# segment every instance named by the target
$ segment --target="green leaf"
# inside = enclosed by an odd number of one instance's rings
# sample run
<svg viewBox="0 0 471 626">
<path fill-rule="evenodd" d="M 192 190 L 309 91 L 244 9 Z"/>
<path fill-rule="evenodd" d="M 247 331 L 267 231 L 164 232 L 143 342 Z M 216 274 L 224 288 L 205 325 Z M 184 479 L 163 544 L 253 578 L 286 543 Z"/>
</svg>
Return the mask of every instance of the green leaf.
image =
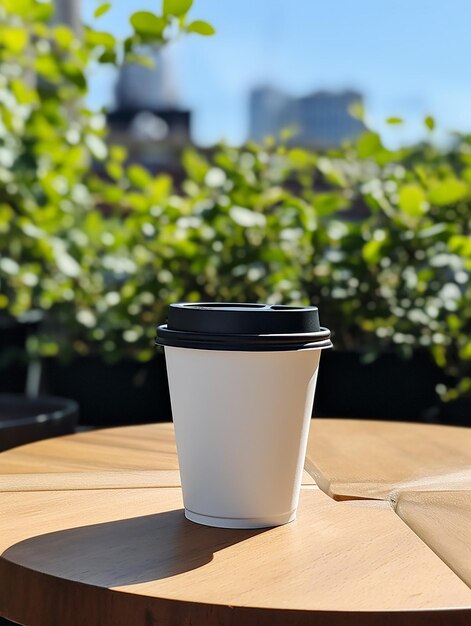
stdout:
<svg viewBox="0 0 471 626">
<path fill-rule="evenodd" d="M 59 355 L 60 347 L 57 342 L 43 340 L 40 347 L 40 352 L 41 356 L 47 357 L 51 357 Z"/>
<path fill-rule="evenodd" d="M 122 167 L 119 163 L 111 161 L 106 164 L 106 171 L 112 179 L 117 180 L 121 180 L 124 172 Z"/>
<path fill-rule="evenodd" d="M 348 207 L 348 204 L 345 198 L 341 195 L 337 193 L 321 193 L 314 196 L 314 205 L 317 213 L 322 216 L 330 216 Z"/>
<path fill-rule="evenodd" d="M 280 138 L 281 142 L 285 143 L 289 141 L 295 137 L 298 133 L 299 131 L 296 127 L 290 126 L 292 127 L 287 127 L 282 129 L 280 133 Z"/>
<path fill-rule="evenodd" d="M 122 146 L 118 145 L 112 145 L 110 148 L 110 156 L 112 160 L 120 162 L 124 161 L 127 157 L 127 153 L 126 149 Z"/>
<path fill-rule="evenodd" d="M 82 90 L 86 92 L 86 87 L 87 85 L 85 75 L 74 63 L 68 62 L 62 64 L 62 70 L 65 76 L 74 84 Z"/>
<path fill-rule="evenodd" d="M 107 185 L 103 190 L 103 198 L 105 202 L 109 202 L 111 204 L 115 204 L 119 203 L 122 199 L 123 195 L 123 190 L 118 186 Z"/>
<path fill-rule="evenodd" d="M 31 23 L 37 20 L 42 21 L 48 21 L 52 16 L 54 9 L 54 3 L 50 0 L 40 1 L 42 0 L 1 0 L 0 5 L 6 13 L 15 16 L 26 17 Z"/>
<path fill-rule="evenodd" d="M 407 184 L 402 186 L 399 192 L 399 206 L 403 213 L 412 217 L 421 217 L 427 210 L 426 196 L 423 190 L 419 185 L 413 184 Z"/>
<path fill-rule="evenodd" d="M 394 116 L 386 119 L 386 123 L 390 125 L 400 125 L 404 123 L 404 120 L 400 117 L 394 117 Z"/>
<path fill-rule="evenodd" d="M 9 205 L 4 203 L 5 204 L 0 204 L 0 233 L 5 233 L 9 231 L 11 222 L 14 218 L 14 214 L 13 210 Z"/>
<path fill-rule="evenodd" d="M 14 53 L 20 53 L 26 48 L 28 41 L 28 34 L 25 27 L 2 26 L 0 30 L 0 40 L 5 47 L 10 51 Z"/>
<path fill-rule="evenodd" d="M 209 168 L 207 161 L 199 154 L 194 150 L 189 149 L 184 152 L 182 162 L 183 160 L 183 165 L 188 175 L 195 181 L 199 183 L 202 183 Z"/>
<path fill-rule="evenodd" d="M 67 250 L 65 241 L 55 238 L 52 241 L 53 251 L 54 249 L 55 260 L 60 271 L 68 277 L 78 277 L 82 271 L 80 265 L 75 258 L 72 257 Z"/>
<path fill-rule="evenodd" d="M 426 169 L 422 164 L 418 164 L 413 167 L 413 170 L 416 174 L 420 182 L 424 185 L 426 185 L 428 178 L 428 174 Z"/>
<path fill-rule="evenodd" d="M 256 212 L 244 207 L 236 206 L 232 206 L 229 212 L 230 216 L 236 224 L 245 228 L 256 227 L 261 227 L 263 228 L 266 224 L 266 218 L 263 214 Z"/>
<path fill-rule="evenodd" d="M 56 61 L 52 55 L 43 55 L 45 56 L 40 56 L 35 59 L 34 64 L 35 69 L 39 75 L 46 79 L 50 81 L 59 81 L 61 75 Z"/>
<path fill-rule="evenodd" d="M 178 17 L 184 16 L 189 10 L 193 4 L 193 0 L 163 0 L 163 9 L 164 15 L 172 15 Z"/>
<path fill-rule="evenodd" d="M 349 105 L 348 110 L 349 115 L 355 119 L 364 120 L 365 115 L 365 111 L 363 102 L 361 100 L 357 100 L 355 101 Z"/>
<path fill-rule="evenodd" d="M 138 54 L 131 52 L 125 56 L 125 62 L 129 64 L 137 65 L 141 65 L 147 68 L 152 69 L 156 66 L 155 61 L 150 57 L 142 54 Z M 154 36 L 141 34 L 141 37 L 144 37 L 146 40 Z"/>
<path fill-rule="evenodd" d="M 123 46 L 125 54 L 127 54 L 131 52 L 135 44 L 137 43 L 135 34 L 134 36 L 128 37 L 124 40 Z"/>
<path fill-rule="evenodd" d="M 381 257 L 381 250 L 383 243 L 383 241 L 372 239 L 365 244 L 362 249 L 362 256 L 364 260 L 368 263 L 376 264 L 380 261 Z"/>
<path fill-rule="evenodd" d="M 421 239 L 430 238 L 434 238 L 441 234 L 445 233 L 449 230 L 449 226 L 445 223 L 436 223 L 431 226 L 421 229 L 418 233 L 418 237 Z"/>
<path fill-rule="evenodd" d="M 87 134 L 85 140 L 87 146 L 91 152 L 94 158 L 98 160 L 103 160 L 107 155 L 107 149 L 106 145 L 102 139 L 97 136 L 92 134 Z"/>
<path fill-rule="evenodd" d="M 471 183 L 471 167 L 468 166 L 462 171 L 461 176 L 463 179 L 469 183 Z"/>
<path fill-rule="evenodd" d="M 149 187 L 152 194 L 153 199 L 157 201 L 161 201 L 166 200 L 172 189 L 172 179 L 167 175 L 160 175 L 153 179 Z"/>
<path fill-rule="evenodd" d="M 142 193 L 130 192 L 125 195 L 124 201 L 132 208 L 139 212 L 145 212 L 147 208 L 148 204 L 147 205 L 147 200 Z"/>
<path fill-rule="evenodd" d="M 109 33 L 106 32 L 96 31 L 92 29 L 87 29 L 85 35 L 85 42 L 92 47 L 97 46 L 103 46 L 106 48 L 114 48 L 116 41 L 115 37 Z"/>
<path fill-rule="evenodd" d="M 424 123 L 427 128 L 431 131 L 434 130 L 436 124 L 435 123 L 435 119 L 431 116 L 429 115 L 424 118 Z"/>
<path fill-rule="evenodd" d="M 105 14 L 109 11 L 111 7 L 111 3 L 105 3 L 97 7 L 97 8 L 94 12 L 94 17 L 97 18 Z"/>
<path fill-rule="evenodd" d="M 459 354 L 460 358 L 464 360 L 471 360 L 471 341 L 464 346 L 464 347 L 460 349 Z"/>
<path fill-rule="evenodd" d="M 49 22 L 54 14 L 55 3 L 48 0 L 47 2 L 40 2 L 36 1 L 33 5 L 28 13 L 29 19 L 32 23 L 33 21 L 40 22 Z M 18 0 L 15 0 L 16 3 Z"/>
<path fill-rule="evenodd" d="M 53 31 L 55 39 L 58 45 L 64 49 L 69 49 L 71 44 L 74 40 L 74 34 L 71 29 L 64 25 L 61 24 L 54 27 Z"/>
<path fill-rule="evenodd" d="M 324 172 L 324 176 L 326 181 L 332 185 L 336 187 L 346 187 L 347 182 L 343 172 L 339 169 L 333 168 L 327 172 Z"/>
<path fill-rule="evenodd" d="M 454 314 L 449 314 L 446 319 L 448 326 L 450 329 L 455 331 L 460 329 L 462 325 L 462 321 L 458 315 Z"/>
<path fill-rule="evenodd" d="M 37 92 L 26 84 L 23 80 L 19 79 L 13 79 L 10 84 L 11 85 L 11 89 L 18 103 L 23 104 L 34 104 L 38 103 L 38 97 Z"/>
<path fill-rule="evenodd" d="M 455 178 L 450 178 L 440 181 L 438 181 L 431 185 L 428 196 L 429 201 L 433 204 L 440 206 L 443 206 L 454 203 L 464 198 L 468 193 L 468 186 L 463 182 Z"/>
<path fill-rule="evenodd" d="M 287 156 L 290 162 L 296 167 L 302 168 L 315 165 L 316 159 L 312 152 L 299 148 L 294 148 L 288 151 Z"/>
<path fill-rule="evenodd" d="M 367 132 L 362 134 L 359 138 L 357 142 L 357 146 L 358 156 L 361 158 L 367 158 L 373 156 L 379 152 L 383 149 L 382 143 L 380 137 L 377 133 L 371 132 Z"/>
<path fill-rule="evenodd" d="M 149 184 L 151 180 L 151 177 L 149 173 L 146 169 L 139 165 L 134 164 L 128 167 L 127 173 L 130 181 L 135 187 L 142 188 L 146 188 Z"/>
<path fill-rule="evenodd" d="M 159 17 L 152 13 L 147 11 L 140 11 L 133 14 L 130 19 L 130 22 L 136 32 L 140 35 L 155 37 L 161 37 L 164 30 L 167 25 L 167 21 L 163 18 Z"/>
<path fill-rule="evenodd" d="M 449 247 L 451 251 L 459 254 L 464 257 L 471 257 L 471 236 L 463 235 L 453 235 L 448 242 Z"/>
<path fill-rule="evenodd" d="M 190 23 L 186 28 L 187 32 L 192 32 L 197 33 L 204 36 L 210 36 L 215 34 L 215 30 L 212 25 L 204 21 L 198 20 Z"/>
<path fill-rule="evenodd" d="M 3 256 L 0 260 L 0 271 L 10 275 L 15 275 L 20 271 L 20 267 L 16 261 L 10 258 Z"/>
<path fill-rule="evenodd" d="M 98 62 L 103 64 L 108 63 L 116 64 L 117 60 L 117 55 L 115 50 L 105 50 L 98 58 Z"/>
</svg>

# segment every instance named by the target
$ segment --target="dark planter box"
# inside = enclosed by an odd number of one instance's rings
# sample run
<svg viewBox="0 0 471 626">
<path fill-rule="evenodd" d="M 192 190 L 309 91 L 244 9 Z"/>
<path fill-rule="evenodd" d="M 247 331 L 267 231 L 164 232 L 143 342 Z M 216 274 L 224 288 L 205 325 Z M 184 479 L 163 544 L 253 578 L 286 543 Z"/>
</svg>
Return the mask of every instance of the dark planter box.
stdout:
<svg viewBox="0 0 471 626">
<path fill-rule="evenodd" d="M 435 389 L 441 378 L 441 372 L 426 353 L 416 353 L 411 359 L 405 360 L 394 354 L 382 354 L 373 363 L 365 364 L 358 352 L 324 351 L 321 359 L 314 411 L 315 415 L 327 417 L 342 417 L 402 421 L 437 422 L 439 417 L 439 402 Z"/>
<path fill-rule="evenodd" d="M 326 350 L 322 355 L 314 411 L 316 417 L 339 417 L 466 425 L 471 415 L 471 401 L 465 398 L 449 404 L 440 404 L 434 388 L 444 377 L 426 353 L 418 353 L 407 361 L 393 354 L 384 354 L 370 364 L 364 364 L 359 353 Z M 66 366 L 54 360 L 47 360 L 44 369 L 45 392 L 75 399 L 80 404 L 81 425 L 106 426 L 171 421 L 171 411 L 164 355 L 157 352 L 155 357 L 150 363 L 140 364 L 129 360 L 111 366 L 96 358 L 81 358 Z"/>
<path fill-rule="evenodd" d="M 0 452 L 16 446 L 52 437 L 73 433 L 78 421 L 78 407 L 76 403 L 68 399 L 48 396 L 33 398 L 20 394 L 0 393 Z"/>
<path fill-rule="evenodd" d="M 471 398 L 467 397 L 468 398 L 460 398 L 456 400 L 440 404 L 440 411 L 437 420 L 439 423 L 471 427 Z"/>
<path fill-rule="evenodd" d="M 27 375 L 27 366 L 17 363 L 10 363 L 8 364 L 2 364 L 0 371 L 0 392 L 21 393 L 25 391 Z"/>
<path fill-rule="evenodd" d="M 16 392 L 21 393 L 25 391 L 27 372 L 27 364 L 25 354 L 25 346 L 28 333 L 28 326 L 0 318 L 0 392 Z"/>
<path fill-rule="evenodd" d="M 37 331 L 41 318 L 41 313 L 34 312 L 25 317 L 23 321 L 19 321 L 2 311 L 0 314 L 0 392 L 21 393 L 25 392 L 28 368 L 26 352 L 26 345 L 28 337 L 32 334 Z"/>
<path fill-rule="evenodd" d="M 80 358 L 67 365 L 62 364 L 55 360 L 46 360 L 44 364 L 44 389 L 49 393 L 63 396 L 76 400 L 80 407 L 80 425 L 105 426 L 171 421 L 171 413 L 166 368 L 163 354 L 157 353 L 153 360 L 143 364 L 132 361 L 123 361 L 116 364 L 108 364 L 97 358 Z"/>
</svg>

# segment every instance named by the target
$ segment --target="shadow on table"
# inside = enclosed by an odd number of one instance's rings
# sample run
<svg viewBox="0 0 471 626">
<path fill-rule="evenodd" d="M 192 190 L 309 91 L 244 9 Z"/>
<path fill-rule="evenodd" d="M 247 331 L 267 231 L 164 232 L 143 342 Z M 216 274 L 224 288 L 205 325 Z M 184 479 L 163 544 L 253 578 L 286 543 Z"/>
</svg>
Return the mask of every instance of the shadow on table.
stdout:
<svg viewBox="0 0 471 626">
<path fill-rule="evenodd" d="M 198 568 L 211 561 L 215 552 L 249 539 L 270 529 L 238 530 L 211 528 L 185 520 L 183 508 L 140 517 L 91 525 L 49 533 L 21 541 L 5 551 L 1 557 L 27 568 L 63 578 L 103 587 L 114 587 L 136 584 L 165 578 Z"/>
</svg>

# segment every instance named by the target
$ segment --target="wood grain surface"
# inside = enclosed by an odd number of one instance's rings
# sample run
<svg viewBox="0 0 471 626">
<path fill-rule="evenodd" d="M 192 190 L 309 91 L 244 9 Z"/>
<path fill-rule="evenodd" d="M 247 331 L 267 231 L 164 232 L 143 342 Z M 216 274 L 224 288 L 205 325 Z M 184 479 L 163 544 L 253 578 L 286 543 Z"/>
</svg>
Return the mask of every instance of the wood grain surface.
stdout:
<svg viewBox="0 0 471 626">
<path fill-rule="evenodd" d="M 396 504 L 396 512 L 421 539 L 459 576 L 471 587 L 471 489 L 462 491 L 416 492 L 399 492 Z"/>
<path fill-rule="evenodd" d="M 0 475 L 0 492 L 9 492 L 73 490 L 108 489 L 125 489 L 157 487 L 181 487 L 180 470 L 110 470 L 99 472 L 92 471 L 76 472 L 56 472 L 32 474 L 21 473 Z M 303 474 L 302 485 L 311 485 L 317 487 L 312 477 L 305 470 Z"/>
<path fill-rule="evenodd" d="M 9 450 L 0 454 L 0 474 L 25 473 L 72 472 L 110 470 L 178 470 L 178 463 L 173 424 L 165 423 L 142 426 L 132 426 L 97 430 L 45 440 Z"/>
<path fill-rule="evenodd" d="M 88 487 L 99 488 L 96 484 L 101 484 L 102 488 L 117 486 L 123 481 L 122 487 L 180 486 L 179 470 L 173 423 L 162 423 L 143 426 L 130 426 L 90 431 L 73 435 L 68 435 L 21 446 L 0 454 L 0 490 L 14 490 L 47 489 L 49 485 L 53 488 L 69 484 L 78 488 L 79 483 L 86 487 L 88 479 L 94 481 Z M 144 473 L 156 471 L 169 470 L 166 475 L 160 474 L 160 480 L 170 481 L 165 485 L 151 485 L 152 475 Z M 305 470 L 302 480 L 303 485 L 315 484 L 315 480 Z M 6 477 L 11 474 L 18 475 L 11 480 Z M 108 476 L 107 472 L 116 472 L 116 476 Z M 35 474 L 49 475 L 43 479 Z M 60 477 L 64 472 L 68 477 Z M 23 479 L 20 474 L 28 474 Z"/>
<path fill-rule="evenodd" d="M 352 498 L 371 498 L 388 499 L 392 492 L 399 490 L 442 490 L 471 488 L 471 429 L 403 423 L 338 419 L 312 420 L 305 467 L 315 479 L 319 487 L 334 498 L 340 500 Z"/>
<path fill-rule="evenodd" d="M 302 490 L 298 521 L 278 528 L 249 531 L 213 529 L 187 521 L 183 514 L 180 489 L 101 490 L 21 493 L 0 493 L 0 509 L 9 513 L 0 517 L 1 584 L 11 591 L 2 593 L 0 611 L 32 626 L 48 624 L 112 624 L 118 626 L 126 623 L 113 605 L 116 592 L 140 596 L 155 621 L 132 622 L 158 624 L 160 600 L 184 602 L 189 607 L 200 604 L 251 608 L 254 621 L 265 608 L 273 615 L 285 611 L 308 614 L 315 624 L 316 612 L 374 612 L 444 610 L 471 606 L 471 591 L 394 513 L 387 503 L 337 503 L 319 490 L 307 487 Z M 61 599 L 49 608 L 42 606 L 40 617 L 29 601 L 31 588 L 51 589 L 60 580 L 75 582 L 75 593 L 70 597 L 55 595 Z M 84 614 L 79 598 L 86 596 L 90 587 L 102 590 L 100 599 L 90 615 Z M 22 584 L 11 588 L 17 571 L 16 566 L 23 570 Z"/>
<path fill-rule="evenodd" d="M 30 626 L 238 626 L 242 624 L 261 626 L 468 626 L 471 622 L 471 595 L 468 563 L 469 501 L 464 499 L 469 483 L 469 432 L 461 429 L 347 420 L 313 420 L 298 517 L 294 523 L 282 527 L 252 531 L 213 529 L 188 522 L 183 515 L 176 449 L 172 424 L 126 427 L 82 433 L 27 445 L 0 454 L 0 614 Z"/>
<path fill-rule="evenodd" d="M 179 470 L 123 470 L 121 471 L 107 471 L 97 472 L 93 471 L 81 472 L 58 472 L 31 474 L 24 473 L 0 475 L 0 492 L 54 491 L 73 490 L 116 489 L 131 489 L 155 487 L 177 487 L 181 485 Z"/>
</svg>

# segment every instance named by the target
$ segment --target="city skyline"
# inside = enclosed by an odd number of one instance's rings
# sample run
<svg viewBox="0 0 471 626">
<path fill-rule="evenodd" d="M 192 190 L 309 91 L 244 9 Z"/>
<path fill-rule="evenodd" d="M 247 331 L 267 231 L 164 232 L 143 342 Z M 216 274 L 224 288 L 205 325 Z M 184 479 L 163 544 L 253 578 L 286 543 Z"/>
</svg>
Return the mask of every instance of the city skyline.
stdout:
<svg viewBox="0 0 471 626">
<path fill-rule="evenodd" d="M 258 142 L 262 141 L 268 136 L 280 138 L 285 130 L 292 134 L 289 140 L 291 144 L 304 146 L 320 150 L 339 147 L 347 140 L 351 140 L 359 136 L 364 129 L 364 123 L 351 115 L 351 108 L 363 105 L 363 95 L 356 91 L 314 91 L 301 97 L 294 97 L 285 91 L 266 85 L 254 88 L 250 93 L 249 138 Z"/>
<path fill-rule="evenodd" d="M 471 130 L 471 87 L 466 26 L 471 15 L 471 6 L 463 0 L 453 0 L 444 11 L 442 4 L 416 0 L 413 4 L 398 0 L 393 10 L 386 11 L 384 5 L 373 0 L 360 0 L 354 4 L 343 0 L 334 5 L 300 0 L 294 8 L 279 0 L 227 0 L 223 3 L 217 0 L 197 0 L 191 15 L 211 21 L 217 30 L 216 36 L 208 39 L 188 37 L 172 46 L 180 104 L 194 111 L 194 139 L 199 144 L 208 145 L 222 138 L 238 144 L 247 138 L 249 125 L 249 93 L 252 88 L 267 83 L 297 96 L 320 90 L 339 91 L 354 89 L 364 93 L 369 124 L 386 132 L 386 138 L 393 143 L 416 140 L 423 136 L 422 118 L 430 113 L 436 117 L 439 127 L 448 130 Z M 111 11 L 95 23 L 97 27 L 111 30 L 120 38 L 129 33 L 128 16 L 132 9 L 155 9 L 155 1 L 144 0 L 131 6 L 123 0 L 115 0 Z M 91 105 L 96 106 L 111 105 L 115 75 L 107 68 L 100 68 L 91 77 Z M 407 119 L 404 127 L 391 129 L 384 125 L 385 117 L 398 115 Z M 87 21 L 91 22 L 96 0 L 83 0 L 82 10 Z"/>
</svg>

